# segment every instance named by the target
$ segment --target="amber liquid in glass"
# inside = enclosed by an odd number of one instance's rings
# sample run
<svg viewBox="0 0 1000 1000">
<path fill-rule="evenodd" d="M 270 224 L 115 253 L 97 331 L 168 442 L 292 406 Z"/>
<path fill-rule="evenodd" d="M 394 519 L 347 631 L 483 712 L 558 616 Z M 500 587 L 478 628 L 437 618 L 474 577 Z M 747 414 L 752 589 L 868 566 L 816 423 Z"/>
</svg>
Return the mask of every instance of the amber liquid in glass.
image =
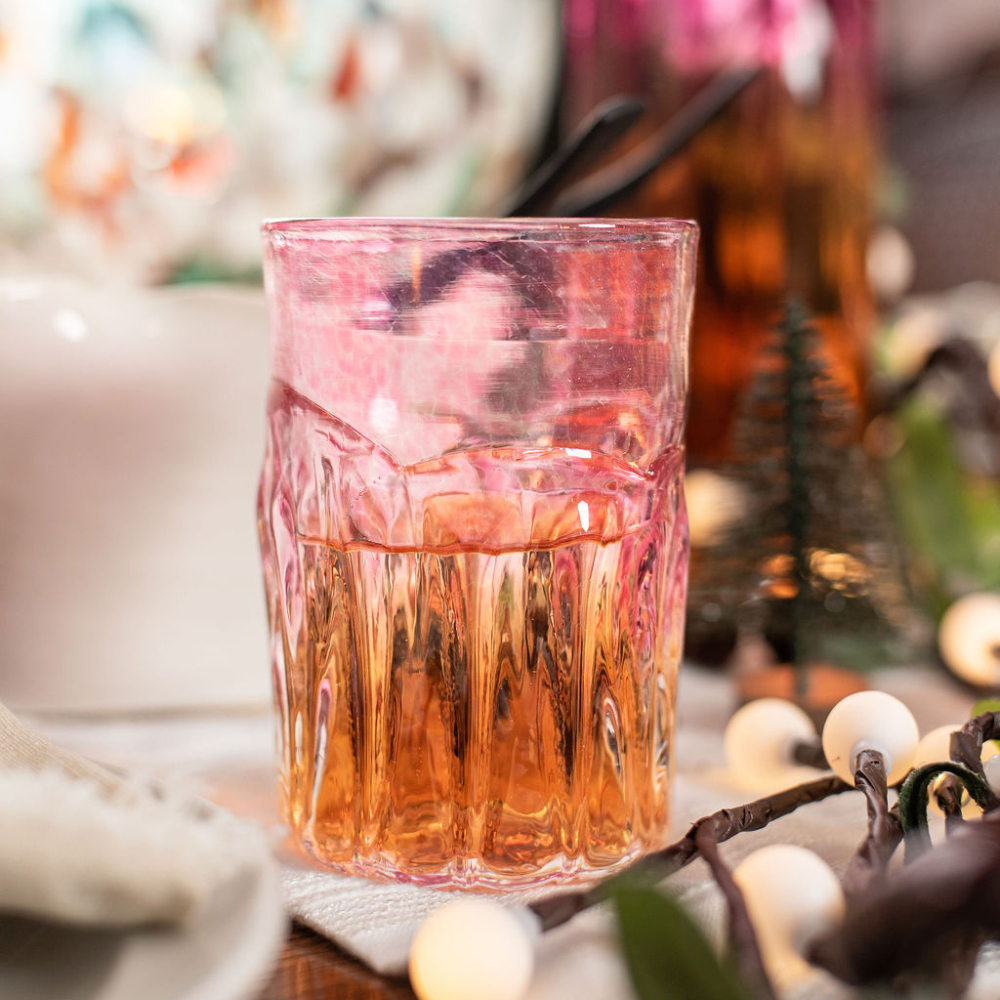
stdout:
<svg viewBox="0 0 1000 1000">
<path fill-rule="evenodd" d="M 294 514 L 266 473 L 261 495 L 262 538 L 269 581 L 286 817 L 309 853 L 323 863 L 359 873 L 431 883 L 516 885 L 604 872 L 666 843 L 675 673 L 682 641 L 685 515 L 678 482 L 684 454 L 674 447 L 657 457 L 651 474 L 589 451 L 555 447 L 547 449 L 471 450 L 407 470 L 406 487 L 420 526 L 420 546 L 401 546 L 378 536 L 358 494 L 341 523 Z M 333 419 L 290 390 L 273 392 L 268 462 L 283 468 L 282 437 L 304 424 L 330 434 Z M 419 490 L 420 482 L 434 483 L 444 462 L 488 481 L 494 466 L 521 469 L 528 488 L 518 493 Z"/>
</svg>

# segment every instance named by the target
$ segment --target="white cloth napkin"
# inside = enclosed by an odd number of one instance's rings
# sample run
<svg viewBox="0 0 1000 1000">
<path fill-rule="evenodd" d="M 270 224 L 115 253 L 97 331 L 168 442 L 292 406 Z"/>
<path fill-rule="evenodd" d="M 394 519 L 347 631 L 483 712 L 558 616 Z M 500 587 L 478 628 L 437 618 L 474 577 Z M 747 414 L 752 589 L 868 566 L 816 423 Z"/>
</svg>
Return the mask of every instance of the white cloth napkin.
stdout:
<svg viewBox="0 0 1000 1000">
<path fill-rule="evenodd" d="M 262 836 L 253 828 L 205 802 L 151 780 L 124 776 L 56 747 L 22 724 L 8 709 L 0 705 L 0 913 L 29 916 L 61 924 L 115 927 L 188 921 L 220 888 L 242 873 L 260 865 L 267 849 Z"/>
</svg>

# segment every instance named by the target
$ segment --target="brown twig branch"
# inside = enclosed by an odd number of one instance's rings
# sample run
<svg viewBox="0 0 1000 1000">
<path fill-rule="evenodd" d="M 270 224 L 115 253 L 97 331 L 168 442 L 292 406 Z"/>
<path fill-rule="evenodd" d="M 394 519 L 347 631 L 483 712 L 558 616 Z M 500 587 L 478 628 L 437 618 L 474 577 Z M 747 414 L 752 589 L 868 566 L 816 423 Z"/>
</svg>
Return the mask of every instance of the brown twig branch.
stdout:
<svg viewBox="0 0 1000 1000">
<path fill-rule="evenodd" d="M 850 899 L 864 894 L 877 882 L 883 879 L 889 860 L 902 839 L 902 829 L 898 816 L 889 811 L 887 780 L 884 758 L 880 752 L 864 749 L 858 756 L 855 771 L 855 786 L 865 796 L 868 821 L 867 835 L 852 859 L 844 878 L 844 894 Z"/>
<path fill-rule="evenodd" d="M 991 803 L 986 811 L 990 811 L 1000 806 L 1000 801 L 989 787 L 983 767 L 981 756 L 983 744 L 988 740 L 1000 737 L 1000 713 L 988 712 L 975 717 L 967 722 L 957 731 L 952 734 L 950 740 L 950 755 L 952 759 L 974 773 L 986 783 Z"/>
<path fill-rule="evenodd" d="M 556 895 L 531 904 L 530 909 L 540 918 L 543 930 L 549 930 L 566 922 L 580 912 L 609 898 L 619 880 L 632 882 L 637 879 L 652 883 L 658 882 L 684 867 L 699 856 L 697 841 L 699 829 L 704 825 L 711 825 L 716 843 L 721 843 L 741 833 L 763 829 L 771 822 L 794 811 L 798 808 L 853 789 L 850 785 L 835 776 L 826 776 L 734 808 L 720 810 L 696 822 L 681 839 L 661 851 L 648 855 L 623 873 L 598 883 L 588 889 Z"/>
<path fill-rule="evenodd" d="M 760 1000 L 774 1000 L 774 991 L 763 962 L 755 930 L 741 890 L 734 880 L 731 872 L 719 854 L 717 834 L 714 823 L 710 819 L 698 825 L 695 839 L 698 852 L 706 862 L 725 900 L 729 916 L 729 934 L 730 946 L 740 977 L 752 990 L 754 996 Z"/>
<path fill-rule="evenodd" d="M 821 744 L 818 740 L 814 742 L 799 741 L 792 746 L 792 758 L 796 763 L 821 770 L 829 770 L 829 764 L 823 751 Z"/>
<path fill-rule="evenodd" d="M 964 820 L 962 809 L 962 801 L 964 793 L 964 788 L 960 782 L 951 775 L 943 775 L 934 791 L 934 797 L 945 818 L 946 835 L 951 836 Z"/>
<path fill-rule="evenodd" d="M 1000 811 L 963 824 L 945 843 L 925 853 L 853 901 L 850 918 L 812 944 L 808 958 L 842 980 L 854 985 L 896 982 L 899 986 L 903 976 L 910 985 L 925 979 L 946 985 L 950 996 L 959 996 L 971 973 L 978 948 L 987 937 L 1000 935 Z"/>
</svg>

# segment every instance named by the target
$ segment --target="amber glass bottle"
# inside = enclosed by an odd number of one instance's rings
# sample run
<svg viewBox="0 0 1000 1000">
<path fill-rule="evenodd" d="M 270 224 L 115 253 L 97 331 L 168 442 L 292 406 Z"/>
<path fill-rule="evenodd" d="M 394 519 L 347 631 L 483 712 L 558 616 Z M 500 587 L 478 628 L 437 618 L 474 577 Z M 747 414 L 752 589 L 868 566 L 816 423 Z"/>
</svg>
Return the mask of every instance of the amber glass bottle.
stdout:
<svg viewBox="0 0 1000 1000">
<path fill-rule="evenodd" d="M 653 130 L 713 75 L 729 67 L 762 66 L 761 75 L 678 157 L 666 164 L 627 202 L 613 206 L 614 215 L 690 217 L 700 222 L 702 233 L 691 355 L 691 406 L 687 440 L 689 464 L 715 466 L 730 457 L 730 431 L 740 394 L 751 378 L 759 348 L 789 295 L 798 299 L 814 317 L 833 376 L 859 402 L 873 311 L 864 268 L 875 160 L 875 92 L 871 0 L 735 0 L 722 4 L 705 0 L 565 0 L 566 70 L 561 112 L 567 130 L 602 99 L 616 93 L 637 93 L 649 103 L 646 129 Z"/>
</svg>

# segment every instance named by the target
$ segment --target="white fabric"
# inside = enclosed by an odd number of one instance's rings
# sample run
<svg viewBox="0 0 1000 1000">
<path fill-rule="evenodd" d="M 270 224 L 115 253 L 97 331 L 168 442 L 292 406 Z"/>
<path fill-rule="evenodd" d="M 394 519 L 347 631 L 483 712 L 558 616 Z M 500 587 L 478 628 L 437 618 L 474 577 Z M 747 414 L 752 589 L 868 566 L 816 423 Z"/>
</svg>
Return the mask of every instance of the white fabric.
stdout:
<svg viewBox="0 0 1000 1000">
<path fill-rule="evenodd" d="M 36 735 L 0 704 L 0 913 L 25 915 L 57 922 L 115 927 L 189 921 L 221 886 L 261 863 L 266 849 L 257 831 L 207 803 L 152 781 L 125 777 L 59 749 Z"/>
<path fill-rule="evenodd" d="M 95 725 L 77 722 L 50 723 L 46 730 L 82 750 L 120 764 L 138 763 L 176 780 L 183 779 L 198 790 L 273 829 L 275 825 L 270 719 L 262 715 Z M 453 893 L 362 880 L 287 865 L 283 876 L 289 913 L 380 972 L 403 972 L 409 943 L 425 914 L 453 897 Z M 687 668 L 682 675 L 679 704 L 672 834 L 679 837 L 692 821 L 723 806 L 741 803 L 756 796 L 729 784 L 722 764 L 721 731 L 734 706 L 730 682 L 725 677 Z M 634 1000 L 616 948 L 612 915 L 596 908 L 539 940 L 538 965 L 527 1000 Z M 793 842 L 814 849 L 841 873 L 865 832 L 865 807 L 860 794 L 849 793 L 805 808 L 760 832 L 744 835 L 723 846 L 722 855 L 733 865 L 748 853 L 770 842 Z M 873 678 L 873 684 L 902 698 L 913 709 L 922 731 L 966 718 L 975 699 L 944 675 L 920 670 L 894 670 Z M 703 863 L 699 860 L 667 881 L 713 939 L 721 938 L 723 905 Z M 786 994 L 784 1000 L 844 1000 L 856 994 L 820 972 Z M 1000 997 L 1000 955 L 986 953 L 968 1000 Z M 514 905 L 527 897 L 523 893 L 503 897 Z"/>
</svg>

